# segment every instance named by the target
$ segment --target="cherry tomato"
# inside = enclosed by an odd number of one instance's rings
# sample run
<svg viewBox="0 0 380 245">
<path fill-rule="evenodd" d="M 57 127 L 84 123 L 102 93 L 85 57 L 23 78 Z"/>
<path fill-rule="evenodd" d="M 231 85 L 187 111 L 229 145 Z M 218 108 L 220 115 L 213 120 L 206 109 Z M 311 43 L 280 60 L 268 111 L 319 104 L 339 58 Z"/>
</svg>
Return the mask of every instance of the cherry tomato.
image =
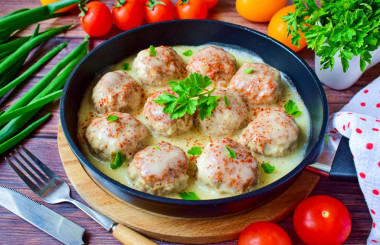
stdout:
<svg viewBox="0 0 380 245">
<path fill-rule="evenodd" d="M 79 6 L 82 11 L 81 15 L 83 14 L 85 15 L 80 17 L 80 23 L 84 31 L 91 36 L 95 37 L 102 36 L 108 33 L 112 27 L 113 21 L 112 15 L 108 7 L 103 3 L 99 1 L 94 1 L 87 4 L 87 10 L 85 10 L 83 6 Z"/>
<path fill-rule="evenodd" d="M 214 7 L 215 7 L 218 2 L 218 0 L 204 0 L 204 2 L 206 2 L 208 10 L 209 9 L 210 9 Z"/>
<path fill-rule="evenodd" d="M 145 17 L 148 23 L 153 23 L 163 21 L 173 20 L 175 15 L 175 9 L 173 3 L 169 0 L 148 0 L 145 5 Z"/>
<path fill-rule="evenodd" d="M 303 33 L 299 34 L 301 35 L 301 39 L 299 41 L 299 47 L 295 45 L 294 46 L 291 42 L 292 35 L 286 36 L 288 35 L 287 26 L 287 22 L 285 22 L 282 18 L 283 16 L 287 16 L 289 12 L 290 13 L 294 13 L 295 12 L 295 8 L 294 4 L 289 6 L 285 7 L 278 11 L 271 19 L 268 26 L 268 36 L 269 36 L 277 40 L 293 50 L 293 51 L 297 52 L 301 50 L 306 47 L 307 43 Z"/>
<path fill-rule="evenodd" d="M 118 0 L 113 7 L 112 12 L 115 25 L 120 29 L 125 31 L 139 26 L 143 23 L 144 19 L 144 8 L 142 4 L 136 0 Z"/>
<path fill-rule="evenodd" d="M 236 0 L 236 9 L 239 14 L 244 18 L 251 21 L 258 22 L 268 22 L 275 13 L 286 5 L 286 0 Z"/>
<path fill-rule="evenodd" d="M 253 223 L 246 227 L 240 235 L 238 241 L 238 245 L 291 245 L 291 241 L 287 233 L 279 226 L 275 224 L 270 222 L 261 221 Z"/>
<path fill-rule="evenodd" d="M 332 197 L 324 195 L 316 195 L 308 198 L 304 200 L 296 207 L 293 219 L 294 227 L 296 232 L 303 242 L 311 245 L 314 244 L 322 244 L 326 245 L 333 244 L 342 244 L 349 236 L 351 229 L 351 218 L 346 206 L 338 200 Z"/>
<path fill-rule="evenodd" d="M 178 19 L 205 19 L 207 16 L 208 10 L 206 2 L 202 0 L 180 0 L 177 2 L 176 9 L 176 15 Z"/>
<path fill-rule="evenodd" d="M 72 9 L 76 6 L 78 5 L 76 4 L 72 4 L 74 5 L 70 5 L 59 10 L 55 11 L 55 13 L 60 13 L 68 11 Z M 61 0 L 40 0 L 40 1 L 43 7 L 44 6 L 45 6 L 55 2 L 59 1 Z"/>
</svg>

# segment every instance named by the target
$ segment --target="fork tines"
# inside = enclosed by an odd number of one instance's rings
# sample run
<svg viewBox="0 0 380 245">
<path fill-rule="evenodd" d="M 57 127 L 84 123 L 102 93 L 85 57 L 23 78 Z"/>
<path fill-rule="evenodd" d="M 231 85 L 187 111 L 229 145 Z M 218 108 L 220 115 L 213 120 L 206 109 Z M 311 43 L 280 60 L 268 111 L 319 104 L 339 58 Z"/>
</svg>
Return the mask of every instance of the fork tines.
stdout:
<svg viewBox="0 0 380 245">
<path fill-rule="evenodd" d="M 15 148 L 15 155 L 10 152 L 11 159 L 12 157 L 13 162 L 12 162 L 10 158 L 6 157 L 5 158 L 8 163 L 24 182 L 35 192 L 40 190 L 51 178 L 56 175 L 44 164 L 36 157 L 21 145 L 20 148 L 24 154 L 28 156 L 29 160 Z M 19 165 L 24 171 L 19 170 L 21 169 L 15 165 Z M 26 176 L 29 175 L 30 177 Z"/>
</svg>

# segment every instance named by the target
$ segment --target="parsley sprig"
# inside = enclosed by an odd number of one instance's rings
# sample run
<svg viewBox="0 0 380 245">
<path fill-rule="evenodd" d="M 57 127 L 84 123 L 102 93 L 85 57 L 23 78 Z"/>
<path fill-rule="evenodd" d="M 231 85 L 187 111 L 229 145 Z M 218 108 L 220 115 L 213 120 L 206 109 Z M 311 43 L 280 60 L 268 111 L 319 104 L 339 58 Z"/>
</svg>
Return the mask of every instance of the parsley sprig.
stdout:
<svg viewBox="0 0 380 245">
<path fill-rule="evenodd" d="M 377 49 L 380 44 L 380 37 L 379 33 L 380 25 L 380 4 L 378 0 L 355 0 L 349 1 L 345 0 L 325 1 L 321 1 L 321 8 L 316 4 L 315 0 L 294 0 L 293 3 L 296 7 L 295 13 L 290 13 L 283 18 L 288 24 L 288 31 L 292 36 L 292 43 L 299 46 L 299 41 L 301 37 L 300 33 L 304 32 L 308 47 L 314 50 L 317 56 L 321 57 L 321 69 L 333 68 L 335 62 L 334 56 L 338 51 L 344 72 L 346 72 L 349 66 L 349 61 L 355 56 L 360 55 L 360 67 L 362 71 L 365 71 L 366 63 L 370 64 L 372 56 L 369 52 Z"/>
<path fill-rule="evenodd" d="M 191 148 L 187 151 L 188 154 L 193 155 L 201 155 L 202 153 L 202 151 L 201 147 L 195 147 L 195 146 Z"/>
<path fill-rule="evenodd" d="M 207 89 L 212 83 L 210 78 L 197 73 L 191 73 L 188 77 L 181 81 L 170 81 L 169 83 L 171 88 L 173 92 L 177 93 L 178 97 L 174 95 L 165 92 L 152 101 L 156 102 L 154 103 L 165 105 L 163 112 L 170 114 L 170 119 L 175 119 L 183 117 L 187 112 L 190 116 L 194 114 L 198 107 L 199 115 L 200 119 L 202 120 L 207 117 L 211 117 L 211 114 L 218 104 L 219 96 L 212 96 L 211 93 L 216 89 L 214 88 L 209 90 Z"/>
<path fill-rule="evenodd" d="M 284 104 L 284 108 L 286 113 L 293 116 L 294 117 L 300 116 L 302 113 L 299 109 L 295 102 L 292 100 L 288 100 L 287 103 Z"/>
</svg>

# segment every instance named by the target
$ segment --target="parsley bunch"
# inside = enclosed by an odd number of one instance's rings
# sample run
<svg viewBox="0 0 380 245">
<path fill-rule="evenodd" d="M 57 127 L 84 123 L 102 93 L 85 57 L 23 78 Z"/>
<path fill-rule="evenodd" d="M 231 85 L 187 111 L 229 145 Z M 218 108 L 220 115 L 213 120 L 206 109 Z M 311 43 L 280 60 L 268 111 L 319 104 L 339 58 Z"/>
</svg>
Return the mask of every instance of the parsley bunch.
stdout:
<svg viewBox="0 0 380 245">
<path fill-rule="evenodd" d="M 165 105 L 163 112 L 170 114 L 170 119 L 176 119 L 182 117 L 187 113 L 190 115 L 194 114 L 198 107 L 200 119 L 202 120 L 207 117 L 210 117 L 212 112 L 216 107 L 218 103 L 219 96 L 212 96 L 211 93 L 216 89 L 207 90 L 206 88 L 210 86 L 212 82 L 210 78 L 197 73 L 191 73 L 188 77 L 181 81 L 170 81 L 169 83 L 171 88 L 173 92 L 177 93 L 178 97 L 174 95 L 169 94 L 165 92 L 158 97 L 157 99 L 153 100 L 156 103 Z"/>
<path fill-rule="evenodd" d="M 349 66 L 348 60 L 351 60 L 355 56 L 360 55 L 360 67 L 363 72 L 367 63 L 370 64 L 372 56 L 369 52 L 377 49 L 380 44 L 380 34 L 379 30 L 380 24 L 380 0 L 322 0 L 319 8 L 314 0 L 294 0 L 293 3 L 296 7 L 296 12 L 282 18 L 288 23 L 288 34 L 292 34 L 292 44 L 299 46 L 300 32 L 304 33 L 306 38 L 308 47 L 314 50 L 321 59 L 321 69 L 333 68 L 335 62 L 334 55 L 338 52 L 343 67 L 343 71 L 346 72 Z"/>
</svg>

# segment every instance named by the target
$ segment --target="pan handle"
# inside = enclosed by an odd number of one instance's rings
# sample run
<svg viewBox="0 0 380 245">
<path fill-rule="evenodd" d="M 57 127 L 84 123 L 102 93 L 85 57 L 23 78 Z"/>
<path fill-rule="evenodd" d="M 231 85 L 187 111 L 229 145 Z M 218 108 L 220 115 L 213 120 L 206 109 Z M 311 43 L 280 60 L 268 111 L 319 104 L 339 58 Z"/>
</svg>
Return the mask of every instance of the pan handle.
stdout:
<svg viewBox="0 0 380 245">
<path fill-rule="evenodd" d="M 329 177 L 334 180 L 343 181 L 357 182 L 357 174 L 354 163 L 351 151 L 350 150 L 347 138 L 343 137 L 339 138 L 334 138 L 328 135 L 325 136 L 322 152 L 319 157 L 315 163 L 309 165 L 307 169 L 318 174 Z"/>
</svg>

